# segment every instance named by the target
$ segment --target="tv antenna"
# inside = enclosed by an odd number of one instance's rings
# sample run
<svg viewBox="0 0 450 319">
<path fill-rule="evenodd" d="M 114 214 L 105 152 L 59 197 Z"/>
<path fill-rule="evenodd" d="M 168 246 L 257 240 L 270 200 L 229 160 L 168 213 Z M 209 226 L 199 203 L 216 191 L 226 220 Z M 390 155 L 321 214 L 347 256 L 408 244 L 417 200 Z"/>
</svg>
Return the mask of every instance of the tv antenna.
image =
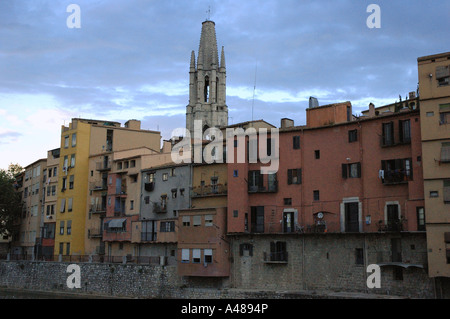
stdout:
<svg viewBox="0 0 450 319">
<path fill-rule="evenodd" d="M 254 105 L 255 94 L 256 88 L 256 80 L 257 68 L 257 64 L 256 62 L 255 71 L 254 87 L 253 93 L 252 106 L 252 121 L 253 121 Z"/>
<path fill-rule="evenodd" d="M 212 7 L 208 6 L 208 10 L 206 11 L 207 15 L 207 16 L 206 20 L 209 21 L 210 21 L 211 8 Z"/>
</svg>

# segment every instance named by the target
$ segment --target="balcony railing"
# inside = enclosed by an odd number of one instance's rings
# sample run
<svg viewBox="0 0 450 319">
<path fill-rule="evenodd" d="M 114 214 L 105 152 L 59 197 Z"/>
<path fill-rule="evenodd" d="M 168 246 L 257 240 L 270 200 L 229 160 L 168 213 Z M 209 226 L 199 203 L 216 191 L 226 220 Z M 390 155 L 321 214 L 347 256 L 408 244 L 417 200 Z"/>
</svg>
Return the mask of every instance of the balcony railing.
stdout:
<svg viewBox="0 0 450 319">
<path fill-rule="evenodd" d="M 107 190 L 107 183 L 105 182 L 91 182 L 89 186 L 91 191 L 98 191 Z"/>
<path fill-rule="evenodd" d="M 192 190 L 191 196 L 194 197 L 214 196 L 225 195 L 227 194 L 227 185 L 219 184 L 215 185 L 207 185 L 194 187 Z"/>
<path fill-rule="evenodd" d="M 96 170 L 101 171 L 110 170 L 111 168 L 111 161 L 106 161 L 108 162 L 100 161 L 102 162 L 97 162 L 96 165 Z"/>
<path fill-rule="evenodd" d="M 153 191 L 155 187 L 155 183 L 153 182 L 148 182 L 150 183 L 146 183 L 145 182 L 144 187 L 147 192 L 149 192 Z"/>
<path fill-rule="evenodd" d="M 271 193 L 278 192 L 278 182 L 276 181 L 273 182 L 268 184 L 268 186 L 248 185 L 248 192 L 251 193 L 263 192 L 267 193 Z"/>
<path fill-rule="evenodd" d="M 93 204 L 95 205 L 90 205 L 90 212 L 95 213 L 105 213 L 106 211 L 106 205 L 98 204 Z"/>
<path fill-rule="evenodd" d="M 393 232 L 403 231 L 405 228 L 404 224 L 406 223 L 406 219 L 400 219 L 398 220 L 387 221 L 380 220 L 378 223 L 378 230 L 381 231 L 395 231 Z"/>
<path fill-rule="evenodd" d="M 148 241 L 156 241 L 157 239 L 157 232 L 141 232 L 141 241 L 145 242 Z"/>
<path fill-rule="evenodd" d="M 406 183 L 411 180 L 412 180 L 411 175 L 411 171 L 409 170 L 388 170 L 384 172 L 383 184 L 387 185 L 391 184 L 395 184 Z"/>
<path fill-rule="evenodd" d="M 166 213 L 167 211 L 167 205 L 165 204 L 154 203 L 153 206 L 153 212 L 156 213 Z"/>
</svg>

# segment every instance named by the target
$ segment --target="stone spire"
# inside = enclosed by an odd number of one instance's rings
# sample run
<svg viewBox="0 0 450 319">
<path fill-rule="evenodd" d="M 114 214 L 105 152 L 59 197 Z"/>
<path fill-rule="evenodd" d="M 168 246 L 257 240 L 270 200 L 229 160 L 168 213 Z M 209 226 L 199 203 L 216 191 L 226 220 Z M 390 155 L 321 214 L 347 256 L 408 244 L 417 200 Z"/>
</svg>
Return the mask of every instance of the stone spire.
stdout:
<svg viewBox="0 0 450 319">
<path fill-rule="evenodd" d="M 195 62 L 195 54 L 193 50 L 191 54 L 189 74 L 189 103 L 186 108 L 186 128 L 192 133 L 194 122 L 196 120 L 202 120 L 204 128 L 216 127 L 220 127 L 228 125 L 228 108 L 226 104 L 226 73 L 224 48 L 222 47 L 220 62 L 220 66 L 216 39 L 215 24 L 213 21 L 207 20 L 202 23 L 199 47 L 197 58 L 197 65 Z"/>
<path fill-rule="evenodd" d="M 209 71 L 218 68 L 218 55 L 216 35 L 215 28 L 215 22 L 208 20 L 203 22 L 199 47 L 198 63 L 196 64 L 201 64 L 203 66 L 203 70 Z"/>
</svg>

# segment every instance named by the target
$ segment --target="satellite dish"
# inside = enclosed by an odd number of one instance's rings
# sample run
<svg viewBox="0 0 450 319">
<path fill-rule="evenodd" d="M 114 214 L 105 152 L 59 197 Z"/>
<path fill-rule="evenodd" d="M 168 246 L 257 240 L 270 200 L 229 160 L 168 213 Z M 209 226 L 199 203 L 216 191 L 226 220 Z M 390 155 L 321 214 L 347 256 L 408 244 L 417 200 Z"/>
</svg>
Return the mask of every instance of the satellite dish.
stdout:
<svg viewBox="0 0 450 319">
<path fill-rule="evenodd" d="M 320 211 L 317 215 L 318 218 L 321 219 L 323 218 L 323 213 L 321 212 Z"/>
</svg>

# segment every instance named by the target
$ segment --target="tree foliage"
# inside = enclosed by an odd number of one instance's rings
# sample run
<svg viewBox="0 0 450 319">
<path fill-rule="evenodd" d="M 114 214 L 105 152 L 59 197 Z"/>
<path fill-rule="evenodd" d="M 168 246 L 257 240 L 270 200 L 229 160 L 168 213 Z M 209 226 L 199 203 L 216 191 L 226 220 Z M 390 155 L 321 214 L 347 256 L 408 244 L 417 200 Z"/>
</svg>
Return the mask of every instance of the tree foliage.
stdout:
<svg viewBox="0 0 450 319">
<path fill-rule="evenodd" d="M 13 175 L 13 171 L 0 169 L 0 235 L 12 234 L 13 222 L 20 216 L 22 208 L 22 203 L 20 193 L 17 192 L 14 186 L 15 182 L 15 179 Z"/>
</svg>

